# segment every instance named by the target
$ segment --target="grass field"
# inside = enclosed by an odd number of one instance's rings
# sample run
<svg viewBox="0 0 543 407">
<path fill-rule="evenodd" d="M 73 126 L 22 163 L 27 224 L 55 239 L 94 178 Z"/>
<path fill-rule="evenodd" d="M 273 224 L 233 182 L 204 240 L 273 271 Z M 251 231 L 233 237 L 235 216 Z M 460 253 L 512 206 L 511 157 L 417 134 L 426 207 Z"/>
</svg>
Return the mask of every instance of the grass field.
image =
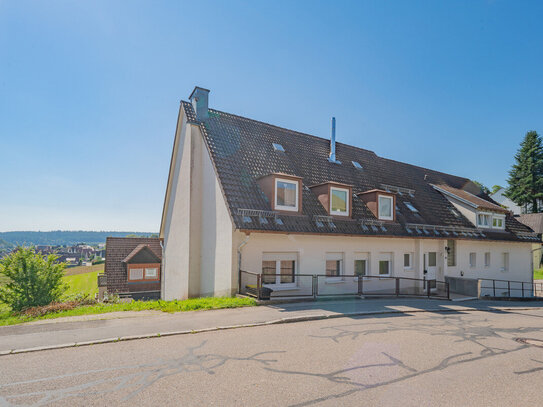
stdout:
<svg viewBox="0 0 543 407">
<path fill-rule="evenodd" d="M 63 277 L 63 281 L 68 285 L 68 289 L 65 293 L 66 297 L 72 296 L 80 293 L 89 295 L 92 299 L 98 293 L 97 276 L 100 271 L 97 270 L 85 273 L 81 273 L 73 275 L 67 275 Z"/>
<path fill-rule="evenodd" d="M 537 279 L 543 279 L 543 269 L 539 269 L 534 271 L 534 280 Z"/>
<path fill-rule="evenodd" d="M 92 272 L 103 272 L 104 270 L 104 266 L 106 266 L 102 263 L 103 264 L 98 264 L 91 266 L 79 266 L 68 268 L 65 269 L 65 275 L 69 276 L 71 275 L 84 274 Z"/>
</svg>

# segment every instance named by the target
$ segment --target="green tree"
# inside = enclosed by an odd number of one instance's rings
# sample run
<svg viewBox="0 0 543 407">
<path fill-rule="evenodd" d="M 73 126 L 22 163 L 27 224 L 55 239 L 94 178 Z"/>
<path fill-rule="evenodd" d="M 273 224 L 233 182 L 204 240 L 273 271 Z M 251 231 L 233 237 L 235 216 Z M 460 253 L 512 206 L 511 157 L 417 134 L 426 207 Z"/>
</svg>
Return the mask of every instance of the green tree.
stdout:
<svg viewBox="0 0 543 407">
<path fill-rule="evenodd" d="M 486 194 L 489 194 L 490 192 L 489 188 L 487 187 L 483 184 L 477 181 L 473 181 L 476 185 L 480 187 L 481 191 Z"/>
<path fill-rule="evenodd" d="M 521 143 L 520 148 L 515 156 L 515 163 L 509 173 L 507 195 L 511 199 L 519 206 L 531 205 L 532 212 L 536 214 L 539 210 L 538 205 L 538 200 L 543 198 L 543 149 L 541 137 L 534 131 L 529 131 Z"/>
<path fill-rule="evenodd" d="M 35 253 L 33 248 L 18 247 L 17 249 L 7 256 L 0 260 L 0 273 L 8 278 L 8 283 L 0 288 L 0 301 L 10 305 L 13 310 L 18 311 L 29 307 L 46 305 L 59 300 L 66 287 L 62 282 L 65 265 L 64 263 L 57 263 L 58 256 L 54 255 L 45 256 Z"/>
</svg>

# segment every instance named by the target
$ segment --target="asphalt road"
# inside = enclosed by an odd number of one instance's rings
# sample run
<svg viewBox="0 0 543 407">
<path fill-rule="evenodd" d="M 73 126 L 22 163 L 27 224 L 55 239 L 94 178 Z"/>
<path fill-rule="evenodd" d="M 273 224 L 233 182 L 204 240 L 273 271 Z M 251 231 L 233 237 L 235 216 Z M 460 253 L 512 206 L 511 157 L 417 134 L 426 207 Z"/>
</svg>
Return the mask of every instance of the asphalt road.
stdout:
<svg viewBox="0 0 543 407">
<path fill-rule="evenodd" d="M 481 311 L 475 312 L 398 314 L 375 317 L 344 318 L 248 328 L 80 347 L 0 357 L 0 406 L 21 405 L 101 406 L 105 405 L 156 406 L 347 406 L 376 405 L 399 406 L 500 406 L 543 405 L 543 395 L 540 384 L 543 378 L 543 346 L 543 322 L 543 309 L 519 311 Z M 529 339 L 529 343 L 522 342 L 520 338 Z"/>
</svg>

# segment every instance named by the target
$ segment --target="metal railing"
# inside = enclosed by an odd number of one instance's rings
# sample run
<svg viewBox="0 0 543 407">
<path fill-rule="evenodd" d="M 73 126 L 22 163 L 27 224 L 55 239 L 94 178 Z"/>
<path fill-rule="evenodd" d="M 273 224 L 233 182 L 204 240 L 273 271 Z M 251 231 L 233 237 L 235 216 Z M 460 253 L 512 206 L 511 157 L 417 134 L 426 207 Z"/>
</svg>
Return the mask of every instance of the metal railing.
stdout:
<svg viewBox="0 0 543 407">
<path fill-rule="evenodd" d="M 268 275 L 240 270 L 239 281 L 239 293 L 260 299 L 301 298 L 309 298 L 340 296 L 392 296 L 401 297 L 409 296 L 450 299 L 449 283 L 443 281 L 387 276 L 366 276 L 352 275 L 330 276 L 319 274 L 304 274 Z"/>
<path fill-rule="evenodd" d="M 543 296 L 543 284 L 541 283 L 526 282 L 510 280 L 491 279 L 480 278 L 479 297 L 494 297 L 517 298 L 527 298 L 537 296 L 535 297 Z"/>
</svg>

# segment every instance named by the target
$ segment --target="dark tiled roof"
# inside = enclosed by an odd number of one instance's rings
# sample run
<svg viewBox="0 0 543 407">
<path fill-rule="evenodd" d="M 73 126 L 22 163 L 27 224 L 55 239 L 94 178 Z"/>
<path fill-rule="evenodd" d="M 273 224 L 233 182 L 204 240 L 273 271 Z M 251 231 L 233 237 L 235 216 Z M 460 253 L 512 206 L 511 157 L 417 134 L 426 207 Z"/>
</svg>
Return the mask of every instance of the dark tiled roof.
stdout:
<svg viewBox="0 0 543 407">
<path fill-rule="evenodd" d="M 149 251 L 150 253 L 151 258 L 152 258 L 157 261 L 161 261 L 160 257 L 156 254 L 154 252 L 150 247 L 148 244 L 144 244 L 142 243 L 140 244 L 139 244 L 129 253 L 127 257 L 123 259 L 123 263 L 128 263 L 138 254 L 143 250 Z"/>
<path fill-rule="evenodd" d="M 430 184 L 440 184 L 460 189 L 471 181 L 467 179 L 380 157 L 371 151 L 336 142 L 336 157 L 342 164 L 329 163 L 329 140 L 211 109 L 205 122 L 197 122 L 192 105 L 188 102 L 181 102 L 189 121 L 199 123 L 209 150 L 235 226 L 242 230 L 279 231 L 295 233 L 309 233 L 410 236 L 404 225 L 408 223 L 475 228 L 465 217 L 454 215 L 452 204 Z M 302 177 L 302 215 L 279 215 L 282 225 L 271 221 L 260 223 L 257 216 L 249 223 L 245 222 L 240 209 L 270 211 L 272 206 L 256 181 L 260 177 L 274 173 L 282 173 Z M 397 223 L 386 223 L 386 231 L 360 228 L 360 219 L 375 219 L 373 214 L 356 194 L 373 189 L 383 189 L 383 184 L 414 190 L 414 194 L 397 194 Z M 353 185 L 352 220 L 333 219 L 334 227 L 329 227 L 327 222 L 322 228 L 316 225 L 315 216 L 327 216 L 328 213 L 308 187 L 325 182 L 335 182 Z M 502 240 L 519 240 L 512 232 L 485 232 L 487 238 Z M 508 215 L 505 223 L 510 230 L 529 232 L 527 228 Z M 403 202 L 410 202 L 418 209 L 418 213 L 412 212 Z M 274 150 L 272 143 L 282 144 L 284 152 Z M 361 163 L 362 170 L 355 168 L 351 161 Z"/>
<path fill-rule="evenodd" d="M 531 228 L 535 233 L 542 234 L 543 232 L 543 213 L 535 213 L 531 214 L 525 214 L 519 215 L 516 219 L 523 224 Z"/>
<path fill-rule="evenodd" d="M 108 292 L 128 292 L 126 265 L 122 262 L 139 246 L 148 246 L 161 261 L 162 257 L 162 250 L 159 238 L 130 238 L 108 237 L 106 240 L 106 254 L 105 273 L 107 276 L 107 288 Z"/>
</svg>

